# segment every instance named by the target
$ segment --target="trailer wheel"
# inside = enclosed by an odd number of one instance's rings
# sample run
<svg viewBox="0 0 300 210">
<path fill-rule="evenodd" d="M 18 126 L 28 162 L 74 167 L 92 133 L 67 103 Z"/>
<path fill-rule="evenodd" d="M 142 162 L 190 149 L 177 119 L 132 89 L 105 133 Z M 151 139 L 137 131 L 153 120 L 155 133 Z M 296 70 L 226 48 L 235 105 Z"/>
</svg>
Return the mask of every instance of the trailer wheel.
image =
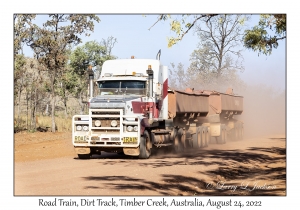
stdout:
<svg viewBox="0 0 300 210">
<path fill-rule="evenodd" d="M 198 149 L 198 142 L 197 137 L 198 139 L 197 133 L 195 134 L 193 134 L 192 141 L 192 148 L 196 149 L 197 147 Z"/>
<path fill-rule="evenodd" d="M 236 139 L 236 128 L 232 128 L 229 133 L 229 140 L 231 141 L 235 141 Z"/>
<path fill-rule="evenodd" d="M 78 158 L 81 159 L 90 159 L 91 155 L 90 157 L 90 154 L 78 154 Z"/>
<path fill-rule="evenodd" d="M 244 133 L 244 129 L 242 124 L 241 126 L 241 140 L 243 140 Z"/>
<path fill-rule="evenodd" d="M 143 136 L 141 137 L 140 141 L 140 145 L 139 147 L 140 151 L 139 158 L 144 159 L 148 159 L 150 157 L 151 153 L 152 144 L 151 141 L 150 136 L 148 132 L 149 131 L 145 131 Z"/>
<path fill-rule="evenodd" d="M 182 137 L 183 129 L 180 128 L 177 132 L 174 139 L 174 149 L 176 153 L 178 153 L 183 152 L 184 148 L 184 146 L 182 142 Z"/>
<path fill-rule="evenodd" d="M 223 143 L 225 144 L 227 140 L 227 132 L 226 128 L 224 128 L 223 133 Z"/>
<path fill-rule="evenodd" d="M 235 138 L 234 140 L 241 140 L 243 139 L 243 135 L 244 131 L 243 128 L 243 124 L 240 122 L 236 122 L 234 130 L 234 134 Z"/>
<path fill-rule="evenodd" d="M 216 139 L 217 143 L 219 144 L 223 144 L 227 141 L 225 141 L 225 136 L 226 134 L 224 129 L 221 129 L 220 134 L 220 136 L 217 136 Z"/>
<path fill-rule="evenodd" d="M 200 148 L 202 144 L 201 141 L 201 127 L 198 127 L 196 130 L 196 132 L 193 137 L 193 143 L 192 141 L 193 147 L 193 148 L 198 149 L 196 148 Z"/>
<path fill-rule="evenodd" d="M 208 147 L 209 137 L 210 137 L 209 132 L 207 126 L 204 131 L 205 132 L 205 136 L 204 147 Z"/>
<path fill-rule="evenodd" d="M 220 136 L 216 136 L 216 140 L 218 144 L 222 144 L 223 143 L 222 136 L 222 132 L 221 130 L 221 135 Z"/>
</svg>

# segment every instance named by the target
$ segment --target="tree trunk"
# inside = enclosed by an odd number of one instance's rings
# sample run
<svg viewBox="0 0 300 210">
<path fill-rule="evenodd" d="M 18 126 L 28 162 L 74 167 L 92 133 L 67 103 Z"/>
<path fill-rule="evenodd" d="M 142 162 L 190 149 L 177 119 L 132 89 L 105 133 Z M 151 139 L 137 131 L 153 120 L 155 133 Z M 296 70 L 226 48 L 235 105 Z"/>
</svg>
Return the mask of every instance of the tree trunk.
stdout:
<svg viewBox="0 0 300 210">
<path fill-rule="evenodd" d="M 18 101 L 17 116 L 17 124 L 18 128 L 20 125 L 20 111 L 21 97 L 21 92 L 22 94 L 21 87 L 18 92 Z"/>
<path fill-rule="evenodd" d="M 55 116 L 55 98 L 54 87 L 51 94 L 52 96 L 52 108 L 51 112 L 52 124 L 52 128 L 51 128 L 53 133 L 57 132 L 56 131 Z"/>
<path fill-rule="evenodd" d="M 84 112 L 84 103 L 82 101 L 83 96 L 82 98 L 82 91 L 79 95 L 79 99 L 80 109 L 80 114 L 82 115 Z"/>
<path fill-rule="evenodd" d="M 32 115 L 33 129 L 36 130 L 36 124 L 37 120 L 36 117 L 37 101 L 37 89 L 35 86 L 34 98 L 32 110 Z"/>
<path fill-rule="evenodd" d="M 26 112 L 26 127 L 27 131 L 29 127 L 28 124 L 28 115 L 29 109 L 28 104 L 29 98 L 28 97 L 28 93 L 26 90 L 26 107 L 27 105 Z"/>
<path fill-rule="evenodd" d="M 64 97 L 63 100 L 65 111 L 65 117 L 67 118 L 68 115 L 67 110 L 67 97 Z"/>
</svg>

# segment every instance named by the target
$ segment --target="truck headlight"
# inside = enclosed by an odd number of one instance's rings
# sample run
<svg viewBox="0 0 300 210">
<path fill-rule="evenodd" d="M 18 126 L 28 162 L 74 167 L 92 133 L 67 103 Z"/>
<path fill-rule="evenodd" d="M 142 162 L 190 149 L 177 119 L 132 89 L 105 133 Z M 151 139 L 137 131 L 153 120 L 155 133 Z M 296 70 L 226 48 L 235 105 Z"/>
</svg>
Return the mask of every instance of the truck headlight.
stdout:
<svg viewBox="0 0 300 210">
<path fill-rule="evenodd" d="M 77 125 L 76 128 L 77 131 L 81 131 L 82 130 L 82 126 L 81 125 Z"/>
<path fill-rule="evenodd" d="M 131 132 L 132 130 L 133 132 L 133 127 L 131 126 L 127 126 L 127 131 Z"/>
<path fill-rule="evenodd" d="M 98 127 L 102 126 L 101 125 L 101 121 L 100 120 L 96 120 L 95 122 L 95 126 Z"/>
<path fill-rule="evenodd" d="M 117 122 L 116 120 L 112 120 L 111 122 L 111 126 L 114 127 L 116 127 L 118 123 Z"/>
<path fill-rule="evenodd" d="M 138 130 L 138 126 L 134 126 L 133 129 L 136 133 Z"/>
<path fill-rule="evenodd" d="M 82 129 L 85 131 L 88 131 L 88 126 L 86 125 L 84 125 Z"/>
</svg>

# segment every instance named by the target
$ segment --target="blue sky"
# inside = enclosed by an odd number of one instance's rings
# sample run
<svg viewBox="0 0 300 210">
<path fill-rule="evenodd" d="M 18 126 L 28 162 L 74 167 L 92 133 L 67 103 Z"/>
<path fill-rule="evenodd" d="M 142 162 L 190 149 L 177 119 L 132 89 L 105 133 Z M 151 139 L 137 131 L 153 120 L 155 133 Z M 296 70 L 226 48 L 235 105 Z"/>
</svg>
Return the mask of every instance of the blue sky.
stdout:
<svg viewBox="0 0 300 210">
<path fill-rule="evenodd" d="M 135 15 L 99 15 L 101 21 L 95 25 L 94 33 L 92 33 L 90 37 L 82 37 L 84 42 L 93 40 L 100 41 L 109 37 L 110 36 L 117 38 L 117 42 L 114 47 L 112 53 L 119 58 L 130 58 L 132 54 L 137 58 L 155 58 L 159 48 L 162 52 L 161 57 L 162 64 L 170 66 L 170 63 L 178 64 L 179 62 L 183 63 L 186 68 L 189 66 L 189 61 L 190 55 L 197 47 L 199 40 L 193 30 L 192 30 L 177 44 L 170 48 L 167 47 L 167 37 L 174 36 L 174 33 L 170 31 L 169 21 L 163 21 L 159 22 L 149 30 L 149 28 L 157 21 L 157 15 L 144 15 L 139 14 Z M 285 71 L 286 73 L 286 49 L 285 40 L 280 42 L 278 48 L 274 50 L 271 56 L 262 55 L 258 56 L 258 53 L 246 49 L 243 51 L 245 71 L 240 74 L 242 79 L 248 83 L 259 83 L 278 88 L 284 89 L 286 84 Z M 253 15 L 250 22 L 248 23 L 250 27 L 258 23 L 258 15 Z M 39 25 L 47 19 L 47 15 L 41 15 L 44 17 L 37 17 L 36 21 Z M 27 48 L 24 52 L 27 56 L 32 56 L 31 50 Z"/>
</svg>

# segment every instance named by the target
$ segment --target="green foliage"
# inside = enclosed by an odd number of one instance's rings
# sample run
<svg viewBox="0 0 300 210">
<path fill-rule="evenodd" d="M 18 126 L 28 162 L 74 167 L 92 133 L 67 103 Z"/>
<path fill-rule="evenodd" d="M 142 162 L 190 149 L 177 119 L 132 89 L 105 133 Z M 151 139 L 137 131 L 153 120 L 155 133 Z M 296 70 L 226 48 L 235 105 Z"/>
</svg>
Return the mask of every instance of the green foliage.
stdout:
<svg viewBox="0 0 300 210">
<path fill-rule="evenodd" d="M 15 54 L 14 63 L 14 73 L 15 79 L 19 78 L 19 75 L 21 70 L 24 66 L 26 64 L 26 60 L 24 55 L 22 54 L 17 54 L 16 56 Z"/>
<path fill-rule="evenodd" d="M 262 14 L 259 23 L 250 30 L 245 30 L 243 39 L 244 47 L 263 54 L 270 55 L 273 49 L 278 47 L 278 41 L 286 38 L 286 14 Z M 219 16 L 219 21 L 221 24 L 225 15 L 211 14 L 206 14 L 192 15 L 188 14 L 176 15 L 172 15 L 160 14 L 157 20 L 149 29 L 149 30 L 160 21 L 170 21 L 170 30 L 175 33 L 175 36 L 167 37 L 167 41 L 168 47 L 171 47 L 183 39 L 184 36 L 194 27 L 196 23 L 201 21 L 208 22 L 212 17 Z M 240 25 L 245 25 L 247 19 L 242 18 L 238 20 Z"/>
<path fill-rule="evenodd" d="M 87 42 L 83 45 L 78 47 L 71 53 L 70 57 L 69 68 L 65 75 L 65 79 L 66 89 L 70 91 L 74 95 L 77 97 L 85 91 L 86 91 L 88 86 L 87 73 L 86 75 L 88 66 L 97 67 L 99 68 L 95 69 L 94 68 L 95 80 L 99 77 L 101 69 L 103 63 L 107 60 L 115 59 L 117 57 L 112 55 L 111 54 L 112 49 L 117 41 L 115 37 L 108 37 L 105 41 L 103 38 L 101 42 L 93 41 Z M 100 71 L 97 72 L 97 69 L 99 69 Z"/>
<path fill-rule="evenodd" d="M 277 14 L 275 15 L 261 15 L 260 18 L 258 25 L 254 26 L 251 30 L 245 30 L 244 41 L 244 46 L 248 49 L 250 49 L 254 51 L 257 51 L 266 55 L 270 55 L 272 52 L 273 48 L 277 48 L 279 44 L 278 41 L 286 38 L 286 15 L 284 14 Z"/>
<path fill-rule="evenodd" d="M 52 131 L 55 132 L 55 100 L 59 83 L 62 85 L 63 76 L 69 59 L 69 49 L 71 44 L 75 46 L 81 43 L 81 35 L 89 36 L 90 31 L 94 31 L 94 21 L 98 22 L 101 20 L 96 15 L 72 14 L 67 15 L 63 14 L 49 14 L 49 19 L 40 27 L 36 25 L 31 25 L 30 30 L 30 36 L 27 36 L 26 43 L 33 49 L 36 58 L 41 66 L 40 70 L 44 70 L 46 72 L 49 79 L 49 86 L 51 91 L 52 107 Z M 58 93 L 66 96 L 65 92 L 58 91 Z"/>
<path fill-rule="evenodd" d="M 72 53 L 70 59 L 70 65 L 78 75 L 84 75 L 89 65 L 93 66 L 102 65 L 103 61 L 102 57 L 101 55 L 105 54 L 105 47 L 100 45 L 101 44 L 95 41 L 89 41 L 91 42 L 87 42 L 82 46 L 77 47 Z"/>
<path fill-rule="evenodd" d="M 32 14 L 14 14 L 14 55 L 21 54 L 19 53 L 22 48 L 22 46 L 30 36 L 30 28 L 32 24 L 31 23 L 32 20 L 35 19 L 36 15 Z"/>
<path fill-rule="evenodd" d="M 191 28 L 193 28 L 197 21 L 202 20 L 208 21 L 209 19 L 217 15 L 213 14 L 206 14 L 192 15 L 188 14 L 176 15 L 168 15 L 163 14 L 159 15 L 157 20 L 149 29 L 149 30 L 156 24 L 160 21 L 165 21 L 170 20 L 170 27 L 171 31 L 175 33 L 175 36 L 169 37 L 167 37 L 168 43 L 168 47 L 170 48 L 171 47 L 183 39 L 184 35 L 188 33 Z"/>
</svg>

